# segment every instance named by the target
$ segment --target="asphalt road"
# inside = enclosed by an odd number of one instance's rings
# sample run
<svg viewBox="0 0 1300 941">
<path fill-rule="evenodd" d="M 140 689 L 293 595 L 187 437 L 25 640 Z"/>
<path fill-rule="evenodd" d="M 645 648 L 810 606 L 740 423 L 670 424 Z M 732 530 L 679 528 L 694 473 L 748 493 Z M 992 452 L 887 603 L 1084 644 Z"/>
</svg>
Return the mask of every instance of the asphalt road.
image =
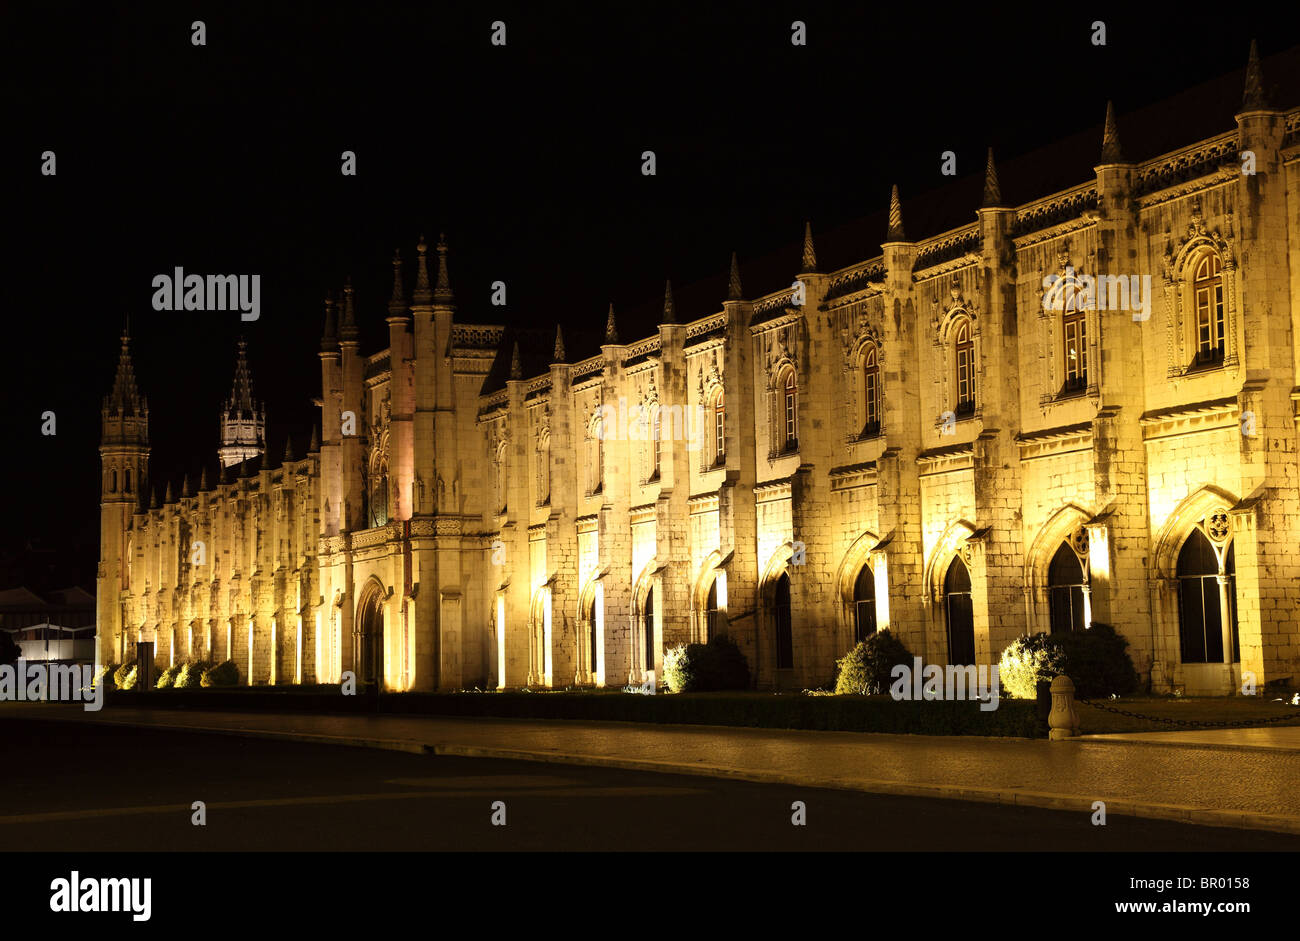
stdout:
<svg viewBox="0 0 1300 941">
<path fill-rule="evenodd" d="M 354 748 L 252 740 L 229 736 L 11 719 L 0 721 L 0 851 L 286 851 L 556 851 L 764 850 L 895 851 L 1061 850 L 1065 851 L 1242 850 L 1297 851 L 1300 835 L 1191 826 L 1111 815 L 1106 826 L 1094 826 L 1086 814 L 619 770 L 499 760 L 435 757 Z M 806 807 L 806 826 L 791 824 L 795 800 Z M 194 801 L 205 803 L 206 826 L 193 825 Z M 505 826 L 493 825 L 494 804 L 504 802 Z"/>
</svg>

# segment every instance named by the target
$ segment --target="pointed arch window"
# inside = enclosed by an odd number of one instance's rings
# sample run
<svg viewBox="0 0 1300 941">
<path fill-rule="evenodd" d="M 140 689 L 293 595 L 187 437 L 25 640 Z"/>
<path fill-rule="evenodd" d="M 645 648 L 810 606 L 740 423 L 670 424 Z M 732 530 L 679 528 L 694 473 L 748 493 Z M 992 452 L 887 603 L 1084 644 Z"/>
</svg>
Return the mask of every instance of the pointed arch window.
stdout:
<svg viewBox="0 0 1300 941">
<path fill-rule="evenodd" d="M 653 416 L 651 422 L 651 463 L 649 481 L 659 480 L 661 468 L 662 450 L 661 417 L 661 409 L 656 404 L 653 408 Z"/>
<path fill-rule="evenodd" d="M 705 635 L 702 642 L 707 643 L 719 634 L 719 614 L 717 577 L 710 586 L 705 605 Z"/>
<path fill-rule="evenodd" d="M 1229 544 L 1221 569 L 1215 548 L 1199 528 L 1194 528 L 1179 553 L 1176 572 L 1179 584 L 1179 612 L 1181 657 L 1183 663 L 1215 663 L 1238 662 L 1240 658 L 1235 590 L 1235 547 Z M 1228 640 L 1230 661 L 1225 659 L 1225 632 Z"/>
<path fill-rule="evenodd" d="M 726 457 L 725 430 L 725 405 L 724 392 L 720 389 L 715 395 L 713 403 L 714 463 L 716 465 L 725 463 Z"/>
<path fill-rule="evenodd" d="M 1053 634 L 1084 630 L 1087 626 L 1084 606 L 1085 582 L 1083 570 L 1078 556 L 1068 543 L 1063 542 L 1049 563 L 1048 578 L 1050 630 Z"/>
<path fill-rule="evenodd" d="M 124 472 L 125 485 L 124 490 L 126 492 L 132 492 L 132 476 L 131 471 L 128 467 Z"/>
<path fill-rule="evenodd" d="M 975 663 L 975 649 L 971 582 L 968 569 L 960 558 L 955 558 L 949 566 L 944 582 L 944 603 L 946 624 L 948 636 L 949 663 L 953 665 L 967 665 Z"/>
<path fill-rule="evenodd" d="M 873 345 L 868 345 L 863 356 L 862 367 L 863 420 L 861 437 L 872 437 L 879 434 L 881 425 L 880 404 L 880 377 L 879 356 L 877 348 Z"/>
<path fill-rule="evenodd" d="M 954 330 L 954 357 L 957 400 L 955 411 L 958 416 L 974 414 L 976 406 L 976 370 L 974 344 L 971 320 L 963 318 L 957 324 Z"/>
<path fill-rule="evenodd" d="M 783 573 L 776 583 L 774 593 L 775 659 L 776 669 L 792 669 L 794 665 L 790 581 L 788 573 Z"/>
<path fill-rule="evenodd" d="M 864 565 L 855 580 L 854 591 L 855 641 L 860 643 L 876 632 L 875 579 L 870 566 Z"/>
<path fill-rule="evenodd" d="M 589 434 L 587 442 L 587 495 L 592 496 L 602 493 L 603 485 L 603 419 L 597 418 L 589 428 Z"/>
<path fill-rule="evenodd" d="M 1083 392 L 1088 383 L 1086 308 L 1075 309 L 1071 304 L 1063 313 L 1063 363 L 1065 380 L 1062 389 L 1064 393 Z"/>
<path fill-rule="evenodd" d="M 1196 353 L 1195 364 L 1199 366 L 1222 364 L 1225 356 L 1225 317 L 1222 263 L 1218 254 L 1207 250 L 1194 263 L 1192 286 L 1196 328 Z"/>
</svg>

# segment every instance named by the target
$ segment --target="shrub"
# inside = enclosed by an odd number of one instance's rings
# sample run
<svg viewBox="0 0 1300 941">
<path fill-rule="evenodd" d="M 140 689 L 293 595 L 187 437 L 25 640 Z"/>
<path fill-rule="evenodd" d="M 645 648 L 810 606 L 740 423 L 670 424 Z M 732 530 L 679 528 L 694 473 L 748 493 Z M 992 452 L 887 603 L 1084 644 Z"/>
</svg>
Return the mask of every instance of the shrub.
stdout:
<svg viewBox="0 0 1300 941">
<path fill-rule="evenodd" d="M 663 684 L 668 690 L 676 692 L 686 691 L 691 681 L 690 662 L 686 655 L 687 645 L 678 645 L 665 650 L 663 668 Z"/>
<path fill-rule="evenodd" d="M 1066 656 L 1056 637 L 1045 633 L 1020 636 L 1002 652 L 999 664 L 999 679 L 1002 691 L 1014 698 L 1036 700 L 1038 684 L 1066 672 Z"/>
<path fill-rule="evenodd" d="M 663 682 L 674 692 L 697 692 L 748 689 L 750 680 L 749 668 L 743 654 L 733 641 L 725 637 L 714 637 L 706 644 L 691 644 L 666 651 Z"/>
<path fill-rule="evenodd" d="M 176 678 L 181 669 L 181 665 L 173 665 L 161 671 L 156 682 L 156 688 L 161 689 L 173 687 Z"/>
<path fill-rule="evenodd" d="M 205 687 L 224 686 L 233 686 L 238 685 L 240 677 L 239 670 L 233 660 L 228 660 L 203 672 L 201 678 L 201 686 Z"/>
<path fill-rule="evenodd" d="M 120 665 L 114 675 L 114 681 L 116 689 L 123 690 L 129 690 L 135 687 L 137 679 L 137 665 L 133 663 L 129 663 Z"/>
<path fill-rule="evenodd" d="M 98 687 L 102 683 L 109 689 L 114 688 L 115 679 L 115 675 L 120 666 L 119 664 L 105 664 L 100 666 L 96 669 L 92 683 L 92 688 Z"/>
<path fill-rule="evenodd" d="M 1129 642 L 1110 625 L 1093 621 L 1089 630 L 1058 635 L 1060 646 L 1066 657 L 1066 671 L 1074 682 L 1077 696 L 1088 698 L 1101 698 L 1113 695 L 1126 696 L 1134 693 L 1139 683 L 1139 677 L 1127 652 Z"/>
<path fill-rule="evenodd" d="M 200 687 L 203 674 L 215 665 L 208 661 L 186 661 L 181 667 L 174 681 L 174 687 L 178 689 L 188 689 Z"/>
<path fill-rule="evenodd" d="M 913 654 L 887 629 L 882 629 L 869 636 L 865 641 L 859 643 L 842 658 L 836 661 L 837 672 L 835 694 L 877 695 L 887 692 L 891 683 L 891 671 L 894 666 L 901 664 L 911 667 L 913 663 Z"/>
</svg>

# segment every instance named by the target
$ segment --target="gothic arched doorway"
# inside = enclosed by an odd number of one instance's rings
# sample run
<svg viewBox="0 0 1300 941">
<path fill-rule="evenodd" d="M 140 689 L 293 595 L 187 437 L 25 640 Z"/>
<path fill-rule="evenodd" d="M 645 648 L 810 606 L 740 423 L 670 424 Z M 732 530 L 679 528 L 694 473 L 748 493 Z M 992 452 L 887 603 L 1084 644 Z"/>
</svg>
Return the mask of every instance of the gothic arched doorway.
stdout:
<svg viewBox="0 0 1300 941">
<path fill-rule="evenodd" d="M 358 680 L 365 684 L 382 684 L 384 667 L 383 660 L 383 616 L 380 591 L 375 588 L 366 592 L 358 609 L 354 633 L 354 661 Z"/>
</svg>

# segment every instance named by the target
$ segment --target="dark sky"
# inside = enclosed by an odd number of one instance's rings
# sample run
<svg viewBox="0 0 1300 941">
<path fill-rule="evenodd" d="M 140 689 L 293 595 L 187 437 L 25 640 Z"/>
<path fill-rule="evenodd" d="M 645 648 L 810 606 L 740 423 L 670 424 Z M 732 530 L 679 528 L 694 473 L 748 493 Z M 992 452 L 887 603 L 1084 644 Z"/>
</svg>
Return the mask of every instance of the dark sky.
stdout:
<svg viewBox="0 0 1300 941">
<path fill-rule="evenodd" d="M 287 433 L 301 454 L 316 416 L 323 296 L 350 274 L 355 282 L 366 354 L 386 346 L 386 302 L 394 247 L 410 260 L 419 234 L 446 231 L 460 320 L 601 330 L 608 302 L 619 311 L 623 339 L 649 335 L 665 278 L 677 285 L 679 317 L 701 317 L 719 307 L 729 252 L 739 252 L 748 294 L 789 283 L 804 219 L 812 219 L 824 268 L 876 255 L 884 221 L 876 222 L 896 181 L 903 191 L 909 237 L 934 234 L 909 206 L 958 210 L 958 222 L 974 218 L 985 147 L 995 146 L 1007 198 L 1039 197 L 1045 163 L 1065 170 L 1095 162 L 1104 107 L 1112 97 L 1147 156 L 1194 140 L 1196 121 L 1137 119 L 1139 109 L 1201 83 L 1221 78 L 1237 96 L 1250 38 L 1259 36 L 1266 66 L 1293 41 L 1284 23 L 1253 6 L 1251 16 L 1221 16 L 1211 30 L 1189 8 L 1175 18 L 1135 11 L 1127 5 L 1021 7 L 856 4 L 225 4 L 6 7 L 0 27 L 12 48 L 3 59 L 5 497 L 0 549 L 33 541 L 65 551 L 71 581 L 92 582 L 97 545 L 99 403 L 111 387 L 123 317 L 130 316 L 137 379 L 150 400 L 154 483 L 214 466 L 219 403 L 229 393 L 237 336 L 248 337 L 256 394 L 267 402 L 271 452 L 278 459 Z M 150 280 L 177 265 L 194 272 L 262 275 L 262 318 L 247 324 L 236 313 L 153 312 Z M 1018 158 L 1075 134 L 1084 142 L 1059 161 L 1038 160 L 1035 178 L 1008 173 Z M 1232 127 L 1232 101 L 1199 116 L 1208 133 Z M 951 149 L 959 162 L 956 189 L 941 190 L 940 152 Z M 490 283 L 507 282 L 509 307 L 489 306 Z M 57 177 L 38 174 L 41 151 L 57 152 Z M 489 44 L 490 22 L 507 22 L 507 47 Z M 640 152 L 655 150 L 659 174 L 640 175 Z M 790 44 L 792 20 L 807 22 L 808 46 Z M 339 173 L 341 151 L 359 158 L 357 177 Z M 57 413 L 57 436 L 40 435 L 41 412 Z M 190 22 L 206 22 L 207 46 L 191 44 Z M 1107 46 L 1093 46 L 1091 22 L 1106 22 Z"/>
</svg>

